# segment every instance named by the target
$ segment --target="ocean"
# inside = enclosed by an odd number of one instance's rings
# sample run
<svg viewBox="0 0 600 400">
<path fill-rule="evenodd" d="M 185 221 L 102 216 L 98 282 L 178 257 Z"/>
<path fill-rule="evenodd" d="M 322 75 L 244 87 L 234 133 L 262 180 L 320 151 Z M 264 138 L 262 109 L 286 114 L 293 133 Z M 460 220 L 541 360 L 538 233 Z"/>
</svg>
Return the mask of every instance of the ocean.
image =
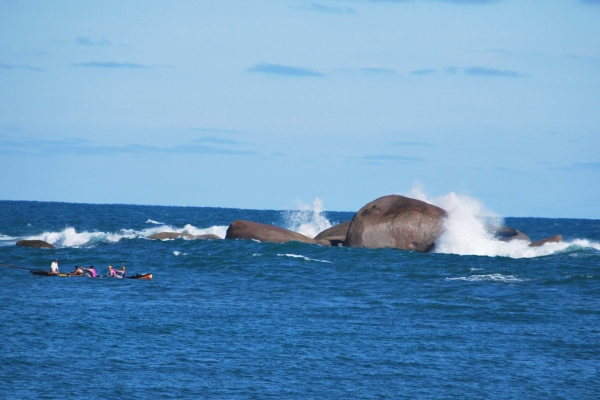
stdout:
<svg viewBox="0 0 600 400">
<path fill-rule="evenodd" d="M 0 267 L 0 399 L 167 399 L 172 398 L 255 399 L 600 399 L 600 220 L 482 216 L 482 205 L 471 199 L 449 195 L 442 204 L 450 213 L 447 230 L 433 253 L 320 246 L 295 242 L 279 244 L 240 240 L 151 240 L 147 237 L 158 232 L 212 233 L 224 238 L 227 226 L 237 218 L 272 224 L 313 236 L 331 225 L 350 220 L 355 213 L 325 211 L 320 203 L 295 211 L 125 205 L 104 205 L 14 201 L 0 201 L 0 263 L 23 268 Z M 108 266 L 127 267 L 128 274 L 152 272 L 153 280 L 34 276 L 24 268 L 48 270 L 55 258 L 62 272 L 93 265 L 104 275 Z M 490 218 L 526 233 L 534 241 L 561 233 L 565 241 L 531 249 L 523 242 L 504 243 L 490 238 L 482 227 Z M 19 239 L 40 239 L 56 245 L 56 249 L 37 249 L 14 246 Z"/>
</svg>

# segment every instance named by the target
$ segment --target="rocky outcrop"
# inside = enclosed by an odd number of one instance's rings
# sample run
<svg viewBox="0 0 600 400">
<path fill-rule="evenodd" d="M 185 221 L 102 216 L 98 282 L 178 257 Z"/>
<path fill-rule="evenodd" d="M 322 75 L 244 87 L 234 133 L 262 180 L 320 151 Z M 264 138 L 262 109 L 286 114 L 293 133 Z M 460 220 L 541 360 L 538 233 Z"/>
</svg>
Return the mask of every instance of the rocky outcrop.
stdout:
<svg viewBox="0 0 600 400">
<path fill-rule="evenodd" d="M 348 221 L 343 223 L 336 225 L 321 232 L 316 236 L 315 236 L 314 240 L 321 244 L 333 246 L 343 246 L 344 244 L 351 221 Z"/>
<path fill-rule="evenodd" d="M 16 246 L 21 246 L 33 248 L 41 248 L 56 249 L 54 248 L 56 247 L 51 244 L 41 240 L 20 240 L 16 242 Z"/>
<path fill-rule="evenodd" d="M 489 231 L 496 239 L 501 241 L 508 242 L 515 240 L 523 240 L 529 242 L 531 242 L 530 238 L 525 234 L 513 228 L 506 226 L 492 226 L 494 227 L 489 227 Z"/>
<path fill-rule="evenodd" d="M 392 248 L 425 252 L 432 250 L 435 242 L 444 231 L 444 222 L 447 215 L 446 211 L 440 208 L 422 201 L 397 195 L 392 195 L 379 198 L 369 203 L 357 212 L 352 220 L 348 230 L 344 246 L 353 247 L 380 248 Z"/>
<path fill-rule="evenodd" d="M 530 243 L 528 247 L 539 247 L 547 243 L 559 243 L 563 241 L 563 237 L 559 234 L 551 237 L 534 242 Z"/>
<path fill-rule="evenodd" d="M 192 235 L 187 233 L 169 232 L 161 232 L 148 236 L 149 239 L 158 240 L 162 240 L 175 239 L 182 238 L 190 240 L 204 239 L 213 240 L 218 240 L 222 239 L 218 236 L 213 234 L 197 235 Z"/>
<path fill-rule="evenodd" d="M 283 243 L 291 241 L 297 241 L 306 243 L 317 244 L 315 240 L 295 232 L 272 225 L 242 220 L 235 221 L 228 227 L 225 239 L 244 239 L 249 240 L 253 239 L 263 242 Z"/>
</svg>

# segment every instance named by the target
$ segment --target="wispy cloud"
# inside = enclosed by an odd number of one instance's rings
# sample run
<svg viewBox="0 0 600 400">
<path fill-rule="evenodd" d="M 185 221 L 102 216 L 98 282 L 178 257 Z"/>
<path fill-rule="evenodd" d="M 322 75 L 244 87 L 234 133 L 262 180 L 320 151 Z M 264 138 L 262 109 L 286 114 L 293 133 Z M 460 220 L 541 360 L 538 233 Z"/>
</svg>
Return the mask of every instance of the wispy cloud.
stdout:
<svg viewBox="0 0 600 400">
<path fill-rule="evenodd" d="M 369 73 L 374 74 L 389 75 L 396 74 L 396 71 L 392 69 L 388 68 L 361 68 L 360 71 Z"/>
<path fill-rule="evenodd" d="M 112 42 L 104 38 L 98 40 L 94 40 L 86 37 L 79 37 L 75 39 L 76 43 L 83 46 L 108 46 L 112 45 Z"/>
<path fill-rule="evenodd" d="M 44 69 L 33 66 L 26 64 L 10 64 L 0 63 L 0 70 L 24 70 L 28 71 L 39 72 L 44 71 L 42 70 Z"/>
<path fill-rule="evenodd" d="M 363 161 L 380 163 L 384 162 L 403 163 L 411 163 L 424 161 L 425 159 L 421 157 L 412 157 L 395 155 L 383 154 L 377 154 L 375 155 L 368 155 L 360 157 Z"/>
<path fill-rule="evenodd" d="M 96 146 L 92 141 L 81 139 L 43 140 L 28 138 L 11 139 L 5 136 L 0 138 L 0 154 L 23 154 L 48 156 L 59 154 L 88 155 L 144 154 L 211 154 L 234 155 L 259 155 L 259 152 L 248 150 L 237 150 L 227 149 L 199 144 L 196 142 L 184 145 L 180 145 L 168 147 L 162 147 L 139 144 L 132 144 L 121 146 Z"/>
<path fill-rule="evenodd" d="M 339 14 L 353 14 L 357 11 L 347 6 L 341 7 L 343 6 L 331 6 L 325 5 L 318 3 L 312 3 L 308 8 L 312 10 L 326 13 Z"/>
<path fill-rule="evenodd" d="M 406 141 L 404 142 L 392 142 L 392 145 L 399 146 L 416 146 L 429 147 L 433 147 L 434 145 L 430 143 L 425 142 L 411 141 Z"/>
<path fill-rule="evenodd" d="M 252 73 L 260 73 L 270 75 L 275 75 L 291 77 L 322 77 L 325 75 L 320 72 L 311 69 L 288 66 L 278 64 L 262 63 L 258 63 L 252 67 L 247 70 L 247 72 Z"/>
<path fill-rule="evenodd" d="M 142 64 L 132 63 L 108 62 L 87 62 L 85 63 L 74 63 L 71 65 L 75 67 L 88 68 L 115 69 L 145 69 L 150 67 Z"/>
<path fill-rule="evenodd" d="M 239 144 L 239 142 L 231 139 L 214 137 L 210 136 L 204 136 L 206 137 L 202 137 L 195 140 L 195 143 L 210 143 L 229 144 Z"/>
<path fill-rule="evenodd" d="M 205 133 L 220 134 L 218 133 L 225 134 L 244 134 L 249 133 L 251 132 L 238 130 L 231 129 L 211 128 L 198 127 L 194 127 L 189 129 L 191 129 L 191 130 Z"/>
<path fill-rule="evenodd" d="M 470 76 L 493 77 L 505 77 L 516 78 L 523 76 L 519 73 L 511 70 L 503 70 L 484 67 L 469 67 L 464 69 L 464 73 Z"/>
<path fill-rule="evenodd" d="M 435 74 L 436 70 L 434 69 L 428 68 L 430 69 L 422 69 L 411 71 L 411 74 L 414 75 L 430 75 Z"/>
<path fill-rule="evenodd" d="M 584 163 L 575 163 L 571 166 L 576 169 L 593 170 L 600 170 L 600 162 L 586 162 Z"/>
</svg>

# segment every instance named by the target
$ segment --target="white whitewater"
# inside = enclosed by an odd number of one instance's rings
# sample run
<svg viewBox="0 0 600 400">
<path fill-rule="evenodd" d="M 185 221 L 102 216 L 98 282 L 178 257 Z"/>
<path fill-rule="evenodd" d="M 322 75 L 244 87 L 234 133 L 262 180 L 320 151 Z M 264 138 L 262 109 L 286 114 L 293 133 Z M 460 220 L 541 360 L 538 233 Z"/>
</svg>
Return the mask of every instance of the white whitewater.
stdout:
<svg viewBox="0 0 600 400">
<path fill-rule="evenodd" d="M 330 228 L 332 225 L 330 221 L 323 215 L 324 209 L 322 201 L 320 198 L 315 198 L 312 205 L 307 205 L 301 202 L 298 205 L 298 210 L 292 211 L 286 211 L 284 214 L 285 228 L 294 231 L 310 238 L 314 238 L 318 234 L 324 230 Z"/>
<path fill-rule="evenodd" d="M 549 255 L 575 247 L 584 248 L 594 248 L 600 251 L 600 244 L 580 239 L 569 242 L 555 243 L 547 243 L 540 247 L 533 248 L 528 246 L 529 242 L 521 240 L 514 240 L 510 242 L 506 242 L 496 239 L 488 231 L 486 227 L 490 225 L 501 226 L 504 220 L 496 214 L 486 209 L 482 203 L 470 197 L 457 194 L 453 192 L 436 199 L 428 200 L 420 188 L 415 188 L 411 193 L 410 197 L 425 201 L 442 208 L 448 212 L 448 217 L 445 224 L 445 233 L 437 240 L 435 252 L 450 254 L 488 256 L 493 257 L 497 256 L 515 258 L 528 258 Z"/>
</svg>

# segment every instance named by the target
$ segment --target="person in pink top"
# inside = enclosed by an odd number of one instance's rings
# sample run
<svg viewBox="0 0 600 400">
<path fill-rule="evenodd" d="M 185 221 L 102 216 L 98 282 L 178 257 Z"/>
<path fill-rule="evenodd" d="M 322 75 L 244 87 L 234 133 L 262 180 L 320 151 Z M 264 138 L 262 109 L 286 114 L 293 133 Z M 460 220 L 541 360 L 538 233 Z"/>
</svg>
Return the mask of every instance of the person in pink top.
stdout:
<svg viewBox="0 0 600 400">
<path fill-rule="evenodd" d="M 111 277 L 119 278 L 121 277 L 117 275 L 117 271 L 112 268 L 114 267 L 110 266 L 108 268 L 108 276 Z"/>
<path fill-rule="evenodd" d="M 87 275 L 85 276 L 93 278 L 97 278 L 97 273 L 93 265 L 89 267 L 91 268 L 81 268 L 87 271 L 89 272 L 85 274 Z"/>
</svg>

